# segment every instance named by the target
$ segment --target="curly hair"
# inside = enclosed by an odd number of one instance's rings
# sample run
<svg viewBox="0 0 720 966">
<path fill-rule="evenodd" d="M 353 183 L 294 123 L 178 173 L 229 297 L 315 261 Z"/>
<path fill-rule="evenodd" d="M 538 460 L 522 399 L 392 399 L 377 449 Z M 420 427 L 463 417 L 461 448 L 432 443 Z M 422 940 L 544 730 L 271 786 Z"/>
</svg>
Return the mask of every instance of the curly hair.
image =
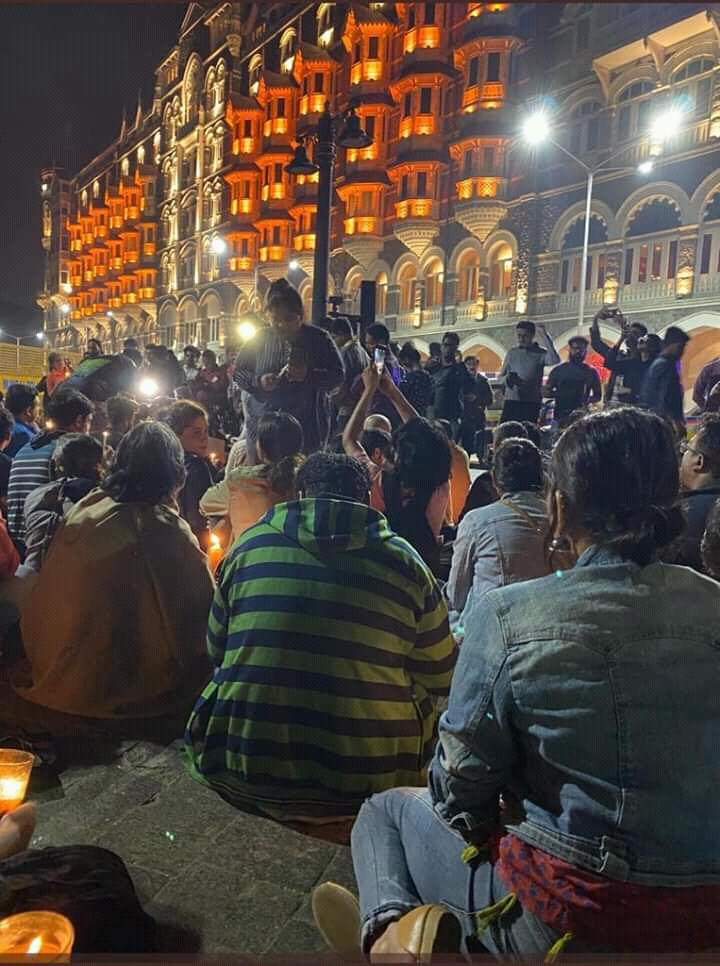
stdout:
<svg viewBox="0 0 720 966">
<path fill-rule="evenodd" d="M 303 317 L 304 311 L 302 300 L 298 291 L 286 278 L 280 278 L 270 284 L 267 296 L 267 308 L 271 311 L 276 307 L 284 309 L 288 313 Z"/>
<path fill-rule="evenodd" d="M 309 457 L 297 473 L 297 490 L 307 498 L 334 497 L 362 503 L 366 503 L 370 486 L 369 474 L 365 466 L 347 455 L 324 452 L 317 452 Z"/>
</svg>

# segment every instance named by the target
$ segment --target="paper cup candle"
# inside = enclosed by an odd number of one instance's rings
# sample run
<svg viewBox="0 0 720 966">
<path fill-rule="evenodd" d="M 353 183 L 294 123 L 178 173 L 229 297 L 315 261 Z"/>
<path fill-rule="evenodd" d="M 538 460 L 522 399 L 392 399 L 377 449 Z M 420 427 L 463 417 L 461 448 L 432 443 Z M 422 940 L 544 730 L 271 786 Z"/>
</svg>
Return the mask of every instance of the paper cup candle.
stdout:
<svg viewBox="0 0 720 966">
<path fill-rule="evenodd" d="M 18 807 L 24 800 L 34 760 L 32 753 L 17 750 L 5 749 L 0 749 L 0 814 L 11 811 Z"/>
<path fill-rule="evenodd" d="M 0 961 L 4 963 L 11 962 L 20 963 L 30 960 L 38 962 L 69 962 L 74 942 L 74 930 L 71 922 L 65 917 L 57 913 L 46 911 L 31 911 L 8 917 L 0 922 Z"/>
</svg>

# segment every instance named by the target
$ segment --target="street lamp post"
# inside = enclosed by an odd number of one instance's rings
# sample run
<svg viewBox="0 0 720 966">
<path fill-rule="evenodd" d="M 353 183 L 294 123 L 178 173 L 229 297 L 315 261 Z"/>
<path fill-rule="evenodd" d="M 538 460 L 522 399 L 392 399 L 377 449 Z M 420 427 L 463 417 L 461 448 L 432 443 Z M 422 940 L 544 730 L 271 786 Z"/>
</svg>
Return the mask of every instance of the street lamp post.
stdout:
<svg viewBox="0 0 720 966">
<path fill-rule="evenodd" d="M 624 145 L 597 165 L 590 166 L 561 144 L 551 137 L 549 120 L 542 111 L 528 117 L 523 126 L 523 136 L 530 145 L 538 145 L 544 142 L 550 142 L 579 165 L 586 174 L 585 214 L 581 268 L 578 313 L 578 334 L 583 335 L 589 251 L 589 239 L 593 192 L 595 176 L 598 172 L 623 169 L 612 169 L 609 165 L 619 156 L 627 151 L 628 145 Z M 657 143 L 674 135 L 682 121 L 682 113 L 676 106 L 672 106 L 665 113 L 655 118 L 650 132 L 652 140 Z M 653 169 L 653 161 L 644 161 L 634 169 L 643 174 L 649 174 Z M 627 170 L 634 170 L 628 166 Z"/>
<path fill-rule="evenodd" d="M 369 147 L 374 141 L 361 127 L 360 120 L 352 107 L 343 114 L 335 116 L 331 113 L 329 102 L 326 102 L 324 111 L 319 120 L 315 136 L 317 164 L 308 158 L 304 140 L 299 143 L 293 159 L 284 169 L 291 175 L 311 175 L 319 171 L 313 273 L 312 320 L 315 325 L 321 324 L 327 315 L 327 299 L 330 252 L 332 199 L 336 153 L 336 146 L 361 149 Z"/>
</svg>

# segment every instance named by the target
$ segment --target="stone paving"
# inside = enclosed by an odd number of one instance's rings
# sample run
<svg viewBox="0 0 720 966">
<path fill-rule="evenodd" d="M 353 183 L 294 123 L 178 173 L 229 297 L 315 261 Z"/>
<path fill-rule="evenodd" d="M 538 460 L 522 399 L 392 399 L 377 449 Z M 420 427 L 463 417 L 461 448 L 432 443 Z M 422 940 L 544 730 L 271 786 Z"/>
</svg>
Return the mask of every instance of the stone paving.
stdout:
<svg viewBox="0 0 720 966">
<path fill-rule="evenodd" d="M 38 804 L 38 824 L 32 846 L 94 844 L 114 850 L 127 864 L 144 906 L 160 922 L 162 952 L 244 953 L 257 956 L 292 953 L 311 954 L 326 949 L 312 922 L 309 899 L 314 884 L 330 879 L 355 888 L 349 849 L 295 833 L 273 822 L 241 813 L 188 777 L 181 762 L 178 742 L 167 746 L 141 741 L 120 743 L 112 750 L 100 739 L 67 739 L 59 749 L 61 760 L 70 762 L 60 775 L 61 786 L 30 794 Z"/>
</svg>

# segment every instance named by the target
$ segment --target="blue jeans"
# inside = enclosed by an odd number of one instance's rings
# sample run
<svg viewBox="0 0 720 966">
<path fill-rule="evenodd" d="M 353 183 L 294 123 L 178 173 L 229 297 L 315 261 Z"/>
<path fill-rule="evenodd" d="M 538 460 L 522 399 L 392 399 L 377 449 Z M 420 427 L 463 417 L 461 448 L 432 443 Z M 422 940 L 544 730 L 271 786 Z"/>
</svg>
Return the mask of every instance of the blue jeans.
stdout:
<svg viewBox="0 0 720 966">
<path fill-rule="evenodd" d="M 424 789 L 395 789 L 373 796 L 361 808 L 352 833 L 352 853 L 356 879 L 359 887 L 363 951 L 368 952 L 374 940 L 385 925 L 423 904 L 443 904 L 461 923 L 466 953 L 486 951 L 499 958 L 523 959 L 542 958 L 561 936 L 515 903 L 479 932 L 477 914 L 501 901 L 509 893 L 491 864 L 486 862 L 465 863 L 461 857 L 467 843 L 436 815 L 428 792 Z"/>
</svg>

